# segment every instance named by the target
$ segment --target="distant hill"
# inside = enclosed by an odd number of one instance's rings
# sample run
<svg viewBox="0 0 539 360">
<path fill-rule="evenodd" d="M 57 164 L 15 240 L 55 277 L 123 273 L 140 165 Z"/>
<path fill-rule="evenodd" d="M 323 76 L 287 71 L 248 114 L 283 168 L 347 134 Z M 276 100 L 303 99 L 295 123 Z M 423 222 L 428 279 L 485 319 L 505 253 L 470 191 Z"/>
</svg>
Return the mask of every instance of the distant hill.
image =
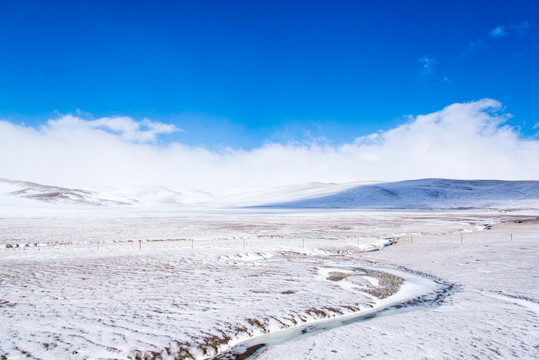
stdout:
<svg viewBox="0 0 539 360">
<path fill-rule="evenodd" d="M 281 208 L 318 208 L 322 209 L 335 208 L 398 209 L 436 209 L 482 207 L 503 207 L 526 206 L 532 203 L 539 204 L 539 181 L 511 181 L 489 180 L 422 179 L 394 182 L 362 185 L 327 195 L 262 205 L 266 207 Z"/>
<path fill-rule="evenodd" d="M 10 180 L 0 178 L 0 187 L 7 195 L 17 197 L 42 201 L 50 203 L 72 204 L 81 205 L 125 205 L 125 202 L 119 201 L 99 193 L 85 190 L 45 185 L 31 182 Z"/>
<path fill-rule="evenodd" d="M 99 192 L 80 189 L 46 185 L 31 182 L 0 179 L 0 203 L 5 206 L 16 205 L 20 208 L 31 207 L 38 203 L 28 200 L 36 200 L 50 208 L 59 205 L 66 209 L 74 206 L 103 206 L 110 207 L 130 205 L 135 207 L 152 206 L 156 209 L 193 208 L 242 208 L 311 209 L 456 209 L 493 207 L 498 208 L 539 208 L 539 181 L 462 180 L 438 179 L 426 179 L 395 182 L 361 182 L 342 184 L 314 183 L 276 187 L 265 189 L 235 189 L 213 194 L 196 190 L 188 190 L 157 186 L 141 189 L 111 189 Z"/>
</svg>

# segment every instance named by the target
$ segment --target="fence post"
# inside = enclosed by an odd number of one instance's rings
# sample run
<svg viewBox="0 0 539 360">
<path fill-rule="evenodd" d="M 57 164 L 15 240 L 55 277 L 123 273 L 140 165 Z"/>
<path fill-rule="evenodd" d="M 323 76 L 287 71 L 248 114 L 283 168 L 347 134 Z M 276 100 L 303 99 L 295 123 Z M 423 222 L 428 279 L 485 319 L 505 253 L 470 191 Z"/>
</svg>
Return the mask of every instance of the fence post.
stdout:
<svg viewBox="0 0 539 360">
<path fill-rule="evenodd" d="M 463 234 L 461 233 L 460 235 L 461 243 L 463 243 Z"/>
<path fill-rule="evenodd" d="M 142 239 L 141 241 L 139 238 L 139 250 L 141 250 Z"/>
<path fill-rule="evenodd" d="M 511 232 L 510 237 L 511 241 L 513 241 L 513 235 Z"/>
</svg>

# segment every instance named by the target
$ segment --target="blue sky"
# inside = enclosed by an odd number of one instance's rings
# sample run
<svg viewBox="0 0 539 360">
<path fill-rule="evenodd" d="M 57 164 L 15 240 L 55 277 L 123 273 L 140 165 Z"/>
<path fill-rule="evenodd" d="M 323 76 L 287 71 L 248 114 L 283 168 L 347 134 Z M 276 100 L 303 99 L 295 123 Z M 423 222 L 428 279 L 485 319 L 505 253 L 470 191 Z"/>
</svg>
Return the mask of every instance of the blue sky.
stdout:
<svg viewBox="0 0 539 360">
<path fill-rule="evenodd" d="M 405 116 L 431 113 L 453 103 L 490 98 L 500 101 L 513 116 L 507 123 L 520 128 L 522 137 L 536 137 L 539 120 L 539 1 L 170 1 L 48 1 L 0 0 L 0 119 L 36 127 L 59 114 L 77 114 L 89 120 L 107 116 L 128 116 L 136 120 L 148 119 L 174 125 L 184 131 L 162 136 L 161 141 L 171 141 L 213 149 L 224 146 L 240 149 L 253 149 L 269 142 L 282 144 L 323 139 L 331 144 L 349 143 L 358 137 L 395 128 L 406 121 Z"/>
</svg>

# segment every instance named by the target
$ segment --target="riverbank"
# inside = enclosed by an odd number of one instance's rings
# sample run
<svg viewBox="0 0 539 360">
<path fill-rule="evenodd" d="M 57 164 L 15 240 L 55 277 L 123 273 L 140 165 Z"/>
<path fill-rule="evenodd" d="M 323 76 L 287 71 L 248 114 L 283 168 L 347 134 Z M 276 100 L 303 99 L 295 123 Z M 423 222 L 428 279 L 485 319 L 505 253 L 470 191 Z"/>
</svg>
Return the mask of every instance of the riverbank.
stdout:
<svg viewBox="0 0 539 360">
<path fill-rule="evenodd" d="M 416 359 L 436 359 L 475 358 L 481 359 L 534 358 L 539 357 L 539 264 L 537 260 L 539 252 L 539 227 L 536 221 L 520 223 L 508 223 L 495 225 L 485 233 L 490 234 L 482 240 L 459 243 L 438 241 L 431 237 L 422 238 L 418 235 L 411 242 L 404 239 L 395 245 L 378 252 L 357 256 L 361 259 L 383 264 L 398 264 L 413 270 L 436 275 L 447 281 L 459 283 L 459 290 L 448 298 L 440 307 L 426 311 L 418 310 L 374 319 L 366 323 L 355 324 L 284 344 L 272 347 L 259 356 L 257 360 L 282 359 L 395 359 L 399 358 Z M 513 234 L 512 241 L 506 234 Z"/>
</svg>

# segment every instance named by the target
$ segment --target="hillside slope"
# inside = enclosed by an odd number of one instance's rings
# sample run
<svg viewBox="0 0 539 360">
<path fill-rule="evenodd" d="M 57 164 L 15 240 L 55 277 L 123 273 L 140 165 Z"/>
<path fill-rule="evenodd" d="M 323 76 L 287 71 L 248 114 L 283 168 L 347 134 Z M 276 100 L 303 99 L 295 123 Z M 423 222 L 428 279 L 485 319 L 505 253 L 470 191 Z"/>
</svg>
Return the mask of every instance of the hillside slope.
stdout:
<svg viewBox="0 0 539 360">
<path fill-rule="evenodd" d="M 511 181 L 489 180 L 422 179 L 396 182 L 363 185 L 332 194 L 318 197 L 312 197 L 294 201 L 282 202 L 263 205 L 264 207 L 287 208 L 360 208 L 403 209 L 436 208 L 502 207 L 527 206 L 539 203 L 539 181 Z"/>
<path fill-rule="evenodd" d="M 43 201 L 49 203 L 69 204 L 78 205 L 126 205 L 127 203 L 97 192 L 85 190 L 45 185 L 31 182 L 10 180 L 0 178 L 0 194 L 27 199 Z"/>
<path fill-rule="evenodd" d="M 277 187 L 265 189 L 231 189 L 212 194 L 207 192 L 155 186 L 143 189 L 111 189 L 100 192 L 39 184 L 31 182 L 0 179 L 0 194 L 3 206 L 16 205 L 20 208 L 33 208 L 39 204 L 55 207 L 59 205 L 64 208 L 79 207 L 120 207 L 126 211 L 125 205 L 133 205 L 137 208 L 150 206 L 156 209 L 195 208 L 241 208 L 312 209 L 460 209 L 485 207 L 502 208 L 539 208 L 539 181 L 462 180 L 438 179 L 426 179 L 395 182 L 361 182 L 342 184 L 312 183 Z"/>
</svg>

